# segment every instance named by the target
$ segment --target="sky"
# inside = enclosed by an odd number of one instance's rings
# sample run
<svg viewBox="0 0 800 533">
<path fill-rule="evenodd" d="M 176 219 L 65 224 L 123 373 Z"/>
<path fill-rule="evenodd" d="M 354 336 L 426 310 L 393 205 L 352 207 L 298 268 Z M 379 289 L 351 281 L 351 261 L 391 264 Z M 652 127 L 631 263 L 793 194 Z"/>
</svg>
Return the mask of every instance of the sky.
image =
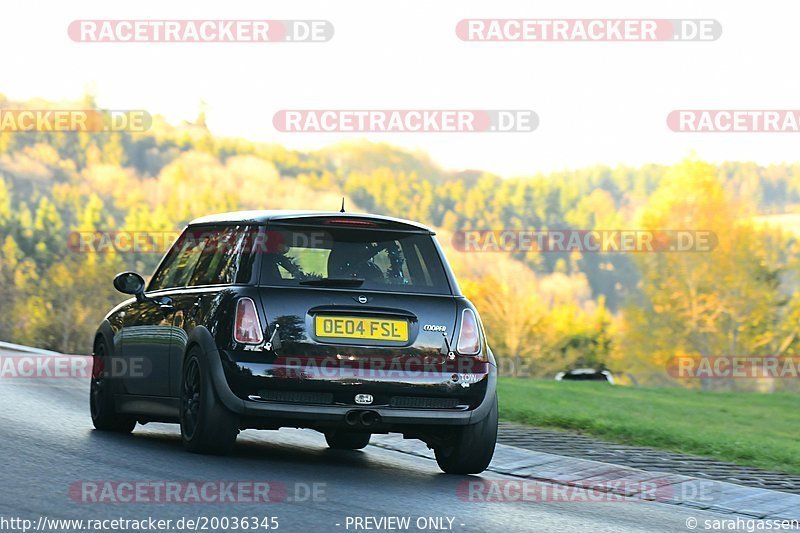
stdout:
<svg viewBox="0 0 800 533">
<path fill-rule="evenodd" d="M 110 109 L 145 109 L 175 122 L 194 119 L 204 101 L 208 125 L 214 134 L 278 143 L 297 149 L 315 148 L 346 139 L 365 138 L 428 152 L 436 162 L 449 169 L 485 169 L 508 177 L 601 164 L 671 163 L 693 154 L 710 161 L 749 160 L 764 164 L 797 161 L 800 133 L 675 133 L 666 126 L 667 113 L 675 109 L 800 109 L 800 72 L 796 60 L 800 35 L 795 29 L 800 7 L 796 2 L 664 1 L 546 1 L 530 2 L 495 0 L 488 2 L 446 0 L 391 2 L 369 1 L 207 1 L 68 2 L 64 1 L 7 2 L 0 22 L 0 50 L 4 50 L 0 89 L 9 99 L 75 99 L 89 89 L 102 107 Z M 271 120 L 279 109 L 533 109 L 540 119 L 534 132 L 502 133 L 305 134 L 276 132 Z M 66 27 L 75 19 L 323 19 L 332 22 L 336 34 L 327 43 L 79 43 L 69 40 Z M 455 24 L 464 18 L 714 18 L 722 24 L 722 37 L 712 42 L 467 42 L 456 37 Z"/>
</svg>

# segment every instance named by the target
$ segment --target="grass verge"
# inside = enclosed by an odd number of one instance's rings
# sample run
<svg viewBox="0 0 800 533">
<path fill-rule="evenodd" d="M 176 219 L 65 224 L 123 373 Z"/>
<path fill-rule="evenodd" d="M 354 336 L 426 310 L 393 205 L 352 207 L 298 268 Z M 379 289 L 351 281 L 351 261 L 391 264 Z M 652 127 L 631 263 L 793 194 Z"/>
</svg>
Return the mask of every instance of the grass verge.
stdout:
<svg viewBox="0 0 800 533">
<path fill-rule="evenodd" d="M 704 456 L 739 464 L 796 474 L 800 474 L 800 397 L 789 394 L 721 393 L 679 389 L 634 388 L 587 382 L 560 382 L 528 379 L 500 378 L 499 383 L 500 419 L 536 426 L 575 430 L 619 443 L 639 445 Z"/>
</svg>

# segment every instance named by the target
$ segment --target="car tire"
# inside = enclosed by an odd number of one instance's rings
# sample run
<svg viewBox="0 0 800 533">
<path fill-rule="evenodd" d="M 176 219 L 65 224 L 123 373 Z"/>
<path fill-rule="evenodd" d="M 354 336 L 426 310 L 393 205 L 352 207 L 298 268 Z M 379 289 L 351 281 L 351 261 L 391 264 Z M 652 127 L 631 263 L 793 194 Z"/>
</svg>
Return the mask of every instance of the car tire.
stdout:
<svg viewBox="0 0 800 533">
<path fill-rule="evenodd" d="M 497 439 L 498 415 L 497 399 L 495 395 L 493 404 L 488 415 L 478 423 L 457 428 L 448 443 L 434 448 L 435 456 L 438 464 L 442 471 L 449 474 L 477 474 L 483 472 L 489 465 L 493 456 Z"/>
<path fill-rule="evenodd" d="M 239 431 L 239 425 L 237 417 L 223 406 L 218 399 L 213 386 L 207 361 L 198 348 L 193 348 L 187 357 L 183 367 L 181 385 L 180 408 L 180 420 L 181 436 L 184 448 L 193 453 L 223 455 L 228 453 L 233 447 Z"/>
<path fill-rule="evenodd" d="M 130 416 L 119 414 L 116 410 L 114 402 L 114 392 L 116 384 L 106 371 L 109 366 L 109 351 L 104 339 L 98 339 L 95 345 L 90 386 L 90 412 L 93 424 L 97 430 L 124 433 L 132 432 L 136 424 L 136 419 Z"/>
<path fill-rule="evenodd" d="M 370 433 L 341 430 L 335 430 L 324 434 L 329 447 L 333 449 L 348 450 L 356 450 L 365 448 L 369 443 L 371 437 Z"/>
</svg>

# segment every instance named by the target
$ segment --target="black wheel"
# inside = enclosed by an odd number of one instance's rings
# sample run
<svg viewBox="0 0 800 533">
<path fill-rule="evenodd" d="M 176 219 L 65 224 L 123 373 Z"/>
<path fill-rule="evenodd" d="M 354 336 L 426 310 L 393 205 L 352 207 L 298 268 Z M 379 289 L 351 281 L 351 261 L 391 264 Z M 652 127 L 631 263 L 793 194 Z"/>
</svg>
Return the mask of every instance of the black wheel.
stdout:
<svg viewBox="0 0 800 533">
<path fill-rule="evenodd" d="M 104 340 L 98 339 L 94 351 L 92 374 L 90 384 L 90 412 L 94 427 L 99 430 L 123 433 L 130 433 L 136 425 L 136 419 L 130 416 L 118 414 L 115 408 L 113 395 L 115 383 L 108 373 L 110 367 L 108 351 Z"/>
<path fill-rule="evenodd" d="M 182 440 L 185 448 L 190 452 L 208 454 L 226 454 L 232 449 L 239 431 L 237 418 L 220 403 L 215 394 L 206 362 L 198 348 L 191 351 L 184 364 L 180 403 L 180 424 Z"/>
<path fill-rule="evenodd" d="M 334 430 L 325 433 L 326 441 L 329 447 L 333 449 L 355 450 L 365 448 L 369 443 L 371 437 L 370 433 L 350 431 L 346 430 Z"/>
<path fill-rule="evenodd" d="M 497 401 L 496 396 L 489 414 L 482 420 L 476 424 L 456 428 L 453 437 L 448 444 L 433 448 L 438 465 L 445 473 L 454 474 L 477 474 L 484 471 L 488 466 L 493 456 L 497 437 L 498 415 Z"/>
</svg>

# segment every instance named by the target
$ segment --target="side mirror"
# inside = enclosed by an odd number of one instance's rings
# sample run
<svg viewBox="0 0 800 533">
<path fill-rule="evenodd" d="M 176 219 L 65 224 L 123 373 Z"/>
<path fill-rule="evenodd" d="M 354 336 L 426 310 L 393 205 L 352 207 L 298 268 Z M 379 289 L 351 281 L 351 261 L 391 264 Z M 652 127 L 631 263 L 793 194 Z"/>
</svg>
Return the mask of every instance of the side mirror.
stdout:
<svg viewBox="0 0 800 533">
<path fill-rule="evenodd" d="M 133 272 L 124 272 L 119 274 L 114 278 L 113 283 L 115 289 L 124 294 L 136 295 L 138 299 L 144 295 L 145 281 L 140 274 Z"/>
</svg>

